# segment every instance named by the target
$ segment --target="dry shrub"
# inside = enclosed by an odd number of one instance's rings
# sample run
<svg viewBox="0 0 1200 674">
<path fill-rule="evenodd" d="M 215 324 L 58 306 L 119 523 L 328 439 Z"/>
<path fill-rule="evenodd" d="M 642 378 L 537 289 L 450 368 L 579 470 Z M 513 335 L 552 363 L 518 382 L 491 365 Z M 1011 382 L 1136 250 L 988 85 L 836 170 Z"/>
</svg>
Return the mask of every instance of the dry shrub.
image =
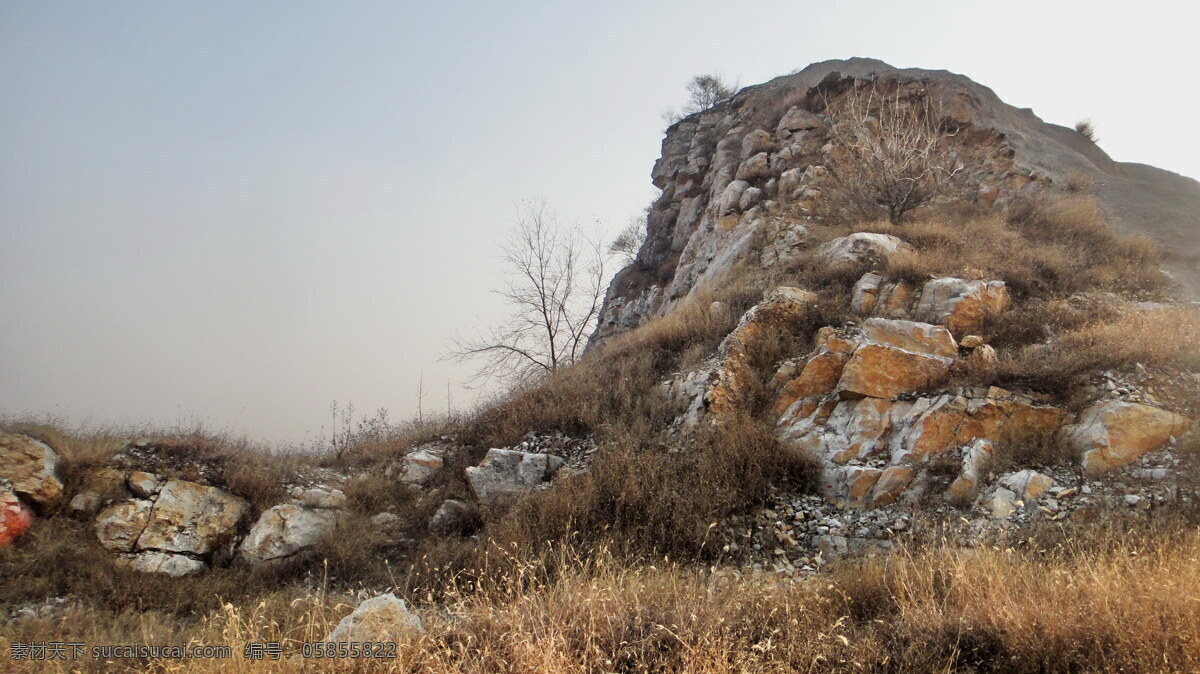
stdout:
<svg viewBox="0 0 1200 674">
<path fill-rule="evenodd" d="M 528 546 L 550 541 L 604 542 L 642 555 L 667 553 L 687 558 L 703 557 L 714 552 L 704 546 L 717 539 L 710 537 L 710 527 L 729 514 L 763 502 L 773 484 L 803 489 L 814 484 L 817 469 L 813 460 L 782 445 L 769 427 L 747 419 L 703 429 L 683 447 L 674 451 L 659 446 L 644 446 L 642 438 L 628 437 L 597 457 L 589 473 L 571 478 L 556 489 L 534 495 L 518 503 L 489 533 L 496 541 Z"/>
</svg>

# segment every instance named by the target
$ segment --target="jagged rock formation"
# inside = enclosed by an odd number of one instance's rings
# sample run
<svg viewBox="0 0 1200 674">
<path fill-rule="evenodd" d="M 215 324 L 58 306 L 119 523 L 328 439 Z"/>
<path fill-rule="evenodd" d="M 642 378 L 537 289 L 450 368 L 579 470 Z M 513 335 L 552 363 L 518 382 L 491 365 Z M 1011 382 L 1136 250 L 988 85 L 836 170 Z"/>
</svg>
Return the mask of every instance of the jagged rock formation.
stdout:
<svg viewBox="0 0 1200 674">
<path fill-rule="evenodd" d="M 647 238 L 634 263 L 618 274 L 610 287 L 593 343 L 642 323 L 648 317 L 668 311 L 693 290 L 754 253 L 765 266 L 785 261 L 807 234 L 801 223 L 773 218 L 768 207 L 786 202 L 803 214 L 811 211 L 820 195 L 817 189 L 829 148 L 829 119 L 822 115 L 817 86 L 847 78 L 890 80 L 908 88 L 927 90 L 946 118 L 959 128 L 957 139 L 982 200 L 999 203 L 1013 194 L 1051 184 L 1062 185 L 1076 175 L 1096 182 L 1098 194 L 1122 225 L 1150 234 L 1166 248 L 1169 269 L 1181 283 L 1180 293 L 1199 298 L 1200 278 L 1195 251 L 1200 247 L 1200 182 L 1150 167 L 1116 162 L 1077 131 L 1043 122 L 1031 110 L 1007 106 L 991 90 L 963 76 L 943 71 L 895 68 L 877 60 L 856 58 L 816 63 L 798 72 L 743 89 L 731 99 L 670 126 L 650 177 L 662 193 L 649 212 Z"/>
</svg>

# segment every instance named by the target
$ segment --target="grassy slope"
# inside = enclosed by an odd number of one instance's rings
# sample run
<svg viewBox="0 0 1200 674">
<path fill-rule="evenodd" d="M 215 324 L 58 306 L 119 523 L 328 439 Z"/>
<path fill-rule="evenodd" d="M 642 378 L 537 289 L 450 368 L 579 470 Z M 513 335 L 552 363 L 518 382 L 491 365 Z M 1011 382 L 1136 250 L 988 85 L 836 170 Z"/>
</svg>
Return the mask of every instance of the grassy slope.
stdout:
<svg viewBox="0 0 1200 674">
<path fill-rule="evenodd" d="M 967 551 L 935 547 L 792 585 L 713 576 L 695 564 L 712 556 L 709 525 L 727 514 L 755 507 L 772 484 L 812 482 L 812 464 L 777 444 L 759 404 L 735 425 L 681 440 L 666 431 L 679 406 L 659 395 L 658 382 L 707 358 L 743 312 L 776 284 L 820 289 L 821 300 L 803 324 L 753 357 L 764 380 L 780 358 L 803 355 L 816 328 L 845 321 L 849 289 L 860 273 L 830 272 L 809 255 L 782 269 L 739 268 L 668 315 L 611 340 L 583 363 L 462 420 L 435 427 L 366 436 L 339 457 L 276 459 L 226 440 L 202 435 L 170 439 L 183 466 L 202 458 L 223 485 L 264 508 L 280 500 L 279 476 L 308 467 L 329 467 L 374 475 L 349 489 L 355 509 L 349 528 L 327 543 L 313 562 L 256 574 L 221 568 L 199 578 L 167 580 L 113 570 L 85 524 L 55 519 L 0 554 L 0 599 L 16 603 L 69 594 L 81 602 L 77 612 L 51 620 L 0 627 L 0 642 L 51 636 L 96 642 L 242 644 L 249 640 L 317 638 L 345 611 L 336 592 L 359 586 L 396 588 L 426 607 L 427 637 L 403 646 L 403 669 L 496 671 L 691 669 L 698 671 L 866 669 L 900 671 L 972 668 L 1000 671 L 1091 671 L 1195 669 L 1200 656 L 1197 557 L 1200 544 L 1191 516 L 1133 536 L 1123 523 L 1088 532 L 1069 547 Z M 1153 250 L 1144 241 L 1112 233 L 1091 199 L 1070 195 L 1023 205 L 1002 216 L 968 211 L 927 213 L 898 230 L 886 224 L 810 228 L 820 241 L 857 229 L 895 233 L 917 245 L 917 254 L 892 262 L 889 274 L 918 282 L 932 274 L 1001 278 L 1008 283 L 1019 306 L 984 332 L 1002 354 L 999 366 L 955 371 L 947 385 L 987 383 L 1049 392 L 1067 404 L 1095 370 L 1143 365 L 1169 370 L 1200 368 L 1200 325 L 1188 311 L 1142 317 L 1118 299 L 1081 310 L 1065 299 L 1072 294 L 1110 292 L 1129 299 L 1153 299 L 1163 289 Z M 377 473 L 414 443 L 452 431 L 476 459 L 486 447 L 510 445 L 531 429 L 592 435 L 603 446 L 590 473 L 527 499 L 487 524 L 477 539 L 422 540 L 417 535 L 429 508 Z M 121 447 L 113 433 L 76 439 L 51 428 L 34 429 L 62 452 L 68 482 L 73 483 Z M 407 514 L 417 543 L 383 550 L 365 546 L 364 518 L 387 505 Z M 461 471 L 448 471 L 442 495 L 462 493 Z M 1170 402 L 1195 415 L 1195 400 L 1184 396 Z M 708 310 L 717 299 L 731 308 L 721 315 Z M 1029 348 L 1050 336 L 1051 348 Z"/>
</svg>

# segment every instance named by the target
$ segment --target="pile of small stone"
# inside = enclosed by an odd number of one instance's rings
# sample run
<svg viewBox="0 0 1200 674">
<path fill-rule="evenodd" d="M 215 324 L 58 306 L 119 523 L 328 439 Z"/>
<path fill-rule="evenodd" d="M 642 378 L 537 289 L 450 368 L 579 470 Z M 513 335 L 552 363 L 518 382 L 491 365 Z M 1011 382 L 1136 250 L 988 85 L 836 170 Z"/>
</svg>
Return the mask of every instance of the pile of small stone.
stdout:
<svg viewBox="0 0 1200 674">
<path fill-rule="evenodd" d="M 767 506 L 751 515 L 730 517 L 725 523 L 722 550 L 729 558 L 754 571 L 764 571 L 791 576 L 816 572 L 833 559 L 850 554 L 872 555 L 892 549 L 897 538 L 910 529 L 912 514 L 897 506 L 866 510 L 843 510 L 819 496 L 776 493 Z"/>
<path fill-rule="evenodd" d="M 547 454 L 560 457 L 565 463 L 566 468 L 576 473 L 585 472 L 590 468 L 592 458 L 598 448 L 594 440 L 587 438 L 573 438 L 559 432 L 549 433 L 530 432 L 525 435 L 521 442 L 507 449 L 528 453 Z"/>
<path fill-rule="evenodd" d="M 73 606 L 68 597 L 53 597 L 44 601 L 19 604 L 5 607 L 0 605 L 0 622 L 11 623 L 29 620 L 47 620 L 59 617 Z"/>
</svg>

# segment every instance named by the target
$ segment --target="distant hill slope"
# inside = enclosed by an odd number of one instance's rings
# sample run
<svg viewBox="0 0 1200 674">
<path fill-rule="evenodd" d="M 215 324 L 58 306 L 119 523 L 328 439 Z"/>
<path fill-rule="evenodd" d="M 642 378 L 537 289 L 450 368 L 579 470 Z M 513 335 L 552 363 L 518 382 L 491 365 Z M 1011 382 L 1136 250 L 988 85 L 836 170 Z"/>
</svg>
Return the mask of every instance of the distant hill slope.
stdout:
<svg viewBox="0 0 1200 674">
<path fill-rule="evenodd" d="M 1165 170 L 1138 163 L 1119 163 L 1115 172 L 1105 174 L 1099 181 L 1098 195 L 1113 212 L 1119 224 L 1133 230 L 1144 232 L 1154 238 L 1166 252 L 1166 268 L 1181 284 L 1180 292 L 1185 299 L 1200 300 L 1200 182 Z"/>
</svg>

